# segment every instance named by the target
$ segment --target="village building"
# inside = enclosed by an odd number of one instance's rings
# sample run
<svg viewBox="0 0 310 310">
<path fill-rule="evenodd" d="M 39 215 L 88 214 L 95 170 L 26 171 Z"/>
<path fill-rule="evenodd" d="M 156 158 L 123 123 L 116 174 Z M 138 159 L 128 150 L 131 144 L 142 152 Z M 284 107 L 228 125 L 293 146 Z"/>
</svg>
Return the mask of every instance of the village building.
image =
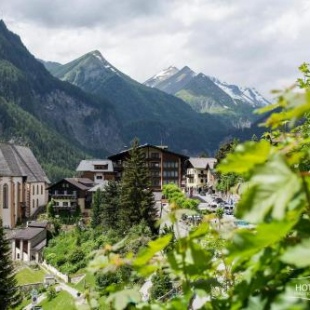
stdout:
<svg viewBox="0 0 310 310">
<path fill-rule="evenodd" d="M 27 222 L 27 227 L 25 228 L 9 230 L 7 232 L 7 237 L 11 242 L 12 261 L 18 260 L 26 262 L 34 262 L 38 263 L 42 262 L 43 258 L 43 250 L 46 245 L 47 241 L 47 222 Z"/>
<path fill-rule="evenodd" d="M 190 157 L 186 163 L 186 189 L 191 190 L 193 189 L 198 191 L 212 189 L 215 183 L 215 177 L 214 168 L 217 161 L 215 158 L 198 158 Z"/>
<path fill-rule="evenodd" d="M 0 216 L 3 221 L 3 226 L 6 228 L 14 228 L 18 222 L 33 215 L 41 206 L 45 206 L 47 202 L 48 196 L 46 189 L 50 182 L 45 173 L 30 149 L 28 147 L 9 144 L 0 143 Z"/>
<path fill-rule="evenodd" d="M 87 178 L 93 180 L 93 182 L 97 184 L 102 182 L 107 181 L 115 180 L 115 174 L 112 161 L 110 160 L 104 159 L 94 159 L 90 160 L 82 160 L 79 164 L 76 170 L 78 174 L 78 177 L 83 178 Z"/>
<path fill-rule="evenodd" d="M 66 211 L 74 213 L 79 206 L 81 213 L 88 213 L 91 207 L 92 197 L 92 192 L 88 191 L 94 186 L 94 181 L 88 178 L 65 178 L 52 185 L 48 188 L 49 192 L 49 200 L 53 199 L 54 203 L 54 207 L 56 214 L 60 211 Z"/>
<path fill-rule="evenodd" d="M 185 166 L 185 161 L 190 157 L 170 151 L 167 146 L 158 146 L 147 144 L 145 144 L 138 147 L 142 151 L 145 156 L 145 161 L 147 166 L 149 170 L 151 182 L 151 190 L 158 191 L 162 190 L 164 184 L 173 183 L 181 187 L 185 188 L 185 179 L 184 177 L 186 169 Z M 130 149 L 128 149 L 107 158 L 113 161 L 114 170 L 116 173 L 116 180 L 121 180 L 122 174 L 124 168 L 124 164 L 130 155 Z"/>
</svg>

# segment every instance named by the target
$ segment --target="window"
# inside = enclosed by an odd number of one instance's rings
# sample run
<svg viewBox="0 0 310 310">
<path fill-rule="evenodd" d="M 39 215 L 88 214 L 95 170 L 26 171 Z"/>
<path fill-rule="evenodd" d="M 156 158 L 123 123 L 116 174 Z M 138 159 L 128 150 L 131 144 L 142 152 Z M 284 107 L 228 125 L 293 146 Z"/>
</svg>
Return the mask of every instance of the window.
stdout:
<svg viewBox="0 0 310 310">
<path fill-rule="evenodd" d="M 151 170 L 150 172 L 150 176 L 155 177 L 159 177 L 160 175 L 160 171 L 158 170 Z"/>
<path fill-rule="evenodd" d="M 35 195 L 35 185 L 33 185 L 32 188 L 32 194 Z"/>
<path fill-rule="evenodd" d="M 164 179 L 163 182 L 163 184 L 167 184 L 174 183 L 172 184 L 177 184 L 179 183 L 175 180 L 168 179 Z"/>
<path fill-rule="evenodd" d="M 164 167 L 167 168 L 178 168 L 178 162 L 172 161 L 165 161 L 163 164 Z"/>
<path fill-rule="evenodd" d="M 37 195 L 39 195 L 39 185 L 37 185 Z"/>
<path fill-rule="evenodd" d="M 9 185 L 5 184 L 3 186 L 3 208 L 6 209 L 8 208 L 8 186 Z"/>
<path fill-rule="evenodd" d="M 68 207 L 69 205 L 67 201 L 64 201 L 63 204 L 64 207 Z"/>
<path fill-rule="evenodd" d="M 100 175 L 97 175 L 96 178 L 98 180 L 102 180 L 104 178 Z"/>
<path fill-rule="evenodd" d="M 158 153 L 154 153 L 152 152 L 150 157 L 154 159 L 159 159 L 160 158 L 160 154 Z"/>
<path fill-rule="evenodd" d="M 41 195 L 43 195 L 43 185 L 41 185 Z"/>
<path fill-rule="evenodd" d="M 35 200 L 33 198 L 32 203 L 32 208 L 36 207 L 35 206 Z"/>
<path fill-rule="evenodd" d="M 160 186 L 160 180 L 156 179 L 154 179 L 150 182 L 152 182 L 152 186 Z"/>
<path fill-rule="evenodd" d="M 108 164 L 103 164 L 105 165 L 94 165 L 94 169 L 97 170 L 108 170 Z"/>
<path fill-rule="evenodd" d="M 37 199 L 36 204 L 37 209 L 39 206 L 39 199 Z"/>
<path fill-rule="evenodd" d="M 176 170 L 166 170 L 164 171 L 163 172 L 163 176 L 166 177 L 174 177 L 172 178 L 178 177 L 178 171 Z"/>
<path fill-rule="evenodd" d="M 157 162 L 150 162 L 150 167 L 154 168 L 155 167 L 160 167 L 160 164 Z"/>
</svg>

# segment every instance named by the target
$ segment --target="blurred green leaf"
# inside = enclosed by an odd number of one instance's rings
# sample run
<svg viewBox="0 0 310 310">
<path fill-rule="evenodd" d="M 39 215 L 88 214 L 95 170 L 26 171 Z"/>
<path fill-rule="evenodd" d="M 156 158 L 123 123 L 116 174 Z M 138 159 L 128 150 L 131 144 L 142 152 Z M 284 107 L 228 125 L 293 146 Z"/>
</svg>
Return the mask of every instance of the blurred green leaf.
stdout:
<svg viewBox="0 0 310 310">
<path fill-rule="evenodd" d="M 232 261 L 236 260 L 239 261 L 243 261 L 248 259 L 261 250 L 278 242 L 284 238 L 295 224 L 298 219 L 297 215 L 295 219 L 291 218 L 285 221 L 274 221 L 270 223 L 262 223 L 258 225 L 254 231 L 243 229 L 237 232 L 233 237 L 232 244 L 228 247 L 229 251 L 228 261 Z"/>
<path fill-rule="evenodd" d="M 141 295 L 137 288 L 132 288 L 134 289 L 127 289 L 111 294 L 107 299 L 107 304 L 109 305 L 113 304 L 113 309 L 118 310 L 124 310 L 129 304 L 134 305 L 139 302 L 141 301 Z"/>
<path fill-rule="evenodd" d="M 145 264 L 158 252 L 162 250 L 168 245 L 172 238 L 172 234 L 168 234 L 153 241 L 150 241 L 147 248 L 143 248 L 138 254 L 134 262 L 135 267 L 136 266 L 141 266 Z"/>
<path fill-rule="evenodd" d="M 257 168 L 254 175 L 248 184 L 248 188 L 243 194 L 237 209 L 237 217 L 241 217 L 252 222 L 259 222 L 263 221 L 266 215 L 270 213 L 273 218 L 280 220 L 284 218 L 286 210 L 290 201 L 297 193 L 301 191 L 302 186 L 299 178 L 290 168 L 286 163 L 281 155 L 276 154 L 263 166 Z"/>
<path fill-rule="evenodd" d="M 245 144 L 237 146 L 234 153 L 229 153 L 225 159 L 218 166 L 217 170 L 224 173 L 234 172 L 240 174 L 245 173 L 253 169 L 256 165 L 264 163 L 267 159 L 270 153 L 271 147 L 269 142 L 264 140 L 259 141 L 261 142 L 252 142 L 254 141 L 246 142 Z"/>
<path fill-rule="evenodd" d="M 299 268 L 310 266 L 310 240 L 303 240 L 301 244 L 297 244 L 299 245 L 293 247 L 289 247 L 283 255 L 282 254 L 281 260 L 286 263 L 294 265 Z"/>
</svg>

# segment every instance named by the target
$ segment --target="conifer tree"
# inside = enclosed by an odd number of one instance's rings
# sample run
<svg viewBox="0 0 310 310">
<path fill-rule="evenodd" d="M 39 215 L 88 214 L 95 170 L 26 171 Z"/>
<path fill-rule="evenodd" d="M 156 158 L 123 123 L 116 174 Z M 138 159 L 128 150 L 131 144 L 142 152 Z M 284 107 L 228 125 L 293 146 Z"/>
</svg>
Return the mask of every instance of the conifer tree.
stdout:
<svg viewBox="0 0 310 310">
<path fill-rule="evenodd" d="M 102 194 L 102 200 L 100 216 L 100 220 L 102 225 L 105 230 L 113 229 L 113 230 L 118 228 L 119 214 L 119 205 L 120 187 L 119 183 L 112 181 L 110 181 L 105 187 L 105 188 Z"/>
<path fill-rule="evenodd" d="M 102 191 L 98 188 L 95 193 L 93 197 L 92 208 L 92 217 L 91 224 L 92 228 L 95 228 L 100 225 L 101 222 L 100 217 L 101 212 L 102 196 Z"/>
<path fill-rule="evenodd" d="M 145 155 L 139 147 L 139 143 L 136 138 L 133 142 L 132 147 L 129 153 L 129 156 L 125 164 L 121 184 L 120 214 L 119 227 L 124 233 L 133 226 L 139 224 L 143 219 L 150 228 L 152 232 L 156 232 L 155 224 L 157 216 L 157 211 L 155 208 L 155 203 L 153 194 L 150 188 L 149 172 L 145 163 Z"/>
<path fill-rule="evenodd" d="M 0 217 L 0 308 L 4 310 L 9 308 L 15 302 L 17 289 L 16 288 L 16 281 L 13 272 L 14 269 L 12 263 L 11 259 L 10 246 L 9 241 L 5 239 L 4 232 L 2 225 L 2 220 Z"/>
</svg>

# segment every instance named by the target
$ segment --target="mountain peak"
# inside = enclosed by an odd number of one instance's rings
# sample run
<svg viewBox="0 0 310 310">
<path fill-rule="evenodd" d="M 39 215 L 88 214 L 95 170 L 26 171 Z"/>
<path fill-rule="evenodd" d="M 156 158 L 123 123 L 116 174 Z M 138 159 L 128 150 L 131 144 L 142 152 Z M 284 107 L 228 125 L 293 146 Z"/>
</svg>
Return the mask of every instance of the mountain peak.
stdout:
<svg viewBox="0 0 310 310">
<path fill-rule="evenodd" d="M 101 61 L 103 62 L 107 62 L 106 61 L 102 55 L 100 51 L 96 50 L 89 52 L 87 55 L 96 57 L 97 58 Z"/>
<path fill-rule="evenodd" d="M 146 81 L 144 84 L 150 87 L 156 87 L 157 84 L 169 78 L 178 72 L 179 72 L 179 69 L 172 65 L 167 68 L 161 71 Z"/>
<path fill-rule="evenodd" d="M 85 60 L 87 64 L 89 62 L 93 64 L 93 67 L 91 68 L 100 68 L 102 71 L 102 69 L 106 71 L 107 70 L 114 73 L 119 74 L 118 70 L 114 67 L 104 58 L 99 50 L 94 50 L 82 56 L 79 59 L 72 61 L 75 62 L 79 60 L 82 61 L 83 65 L 85 65 Z"/>
</svg>

